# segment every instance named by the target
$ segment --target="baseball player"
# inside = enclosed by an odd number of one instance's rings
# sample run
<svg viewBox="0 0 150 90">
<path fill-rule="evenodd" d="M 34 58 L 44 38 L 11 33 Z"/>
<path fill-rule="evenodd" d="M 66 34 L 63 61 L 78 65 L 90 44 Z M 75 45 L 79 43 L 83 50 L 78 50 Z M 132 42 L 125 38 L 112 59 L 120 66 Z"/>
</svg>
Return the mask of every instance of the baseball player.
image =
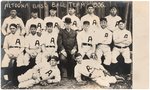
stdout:
<svg viewBox="0 0 150 90">
<path fill-rule="evenodd" d="M 61 78 L 60 76 L 60 72 L 57 66 L 58 58 L 56 56 L 52 56 L 47 62 L 43 62 L 35 66 L 31 69 L 29 69 L 26 73 L 19 76 L 18 77 L 19 84 L 18 87 L 21 88 L 28 88 L 36 84 L 41 83 L 42 85 L 43 81 L 50 84 L 52 83 L 56 83 L 60 82 Z"/>
<path fill-rule="evenodd" d="M 113 32 L 115 29 L 116 31 L 117 26 L 116 28 L 117 21 L 121 20 L 121 17 L 117 15 L 117 8 L 115 6 L 111 6 L 113 7 L 110 7 L 110 14 L 104 18 L 108 19 L 107 20 L 108 29 Z"/>
<path fill-rule="evenodd" d="M 26 55 L 25 53 L 24 60 L 26 61 L 26 65 L 29 65 L 29 59 L 31 64 L 32 63 L 30 66 L 32 68 L 35 64 L 35 60 L 37 56 L 37 55 L 41 53 L 41 39 L 42 41 L 41 36 L 40 38 L 37 34 L 37 26 L 35 24 L 31 24 L 30 28 L 30 32 L 31 32 L 27 37 L 26 35 L 25 40 L 26 38 L 25 43 L 26 41 L 25 45 Z"/>
<path fill-rule="evenodd" d="M 63 24 L 62 20 L 58 17 L 56 16 L 57 8 L 55 7 L 51 7 L 50 10 L 50 16 L 46 17 L 45 17 L 44 21 L 45 23 L 50 22 L 54 23 L 53 24 L 53 28 L 55 28 L 57 33 L 59 32 L 60 28 L 62 28 Z"/>
<path fill-rule="evenodd" d="M 81 18 L 81 26 L 83 26 L 83 22 L 85 21 L 89 21 L 90 22 L 90 26 L 93 26 L 93 28 L 99 28 L 100 26 L 100 22 L 99 17 L 94 14 L 94 6 L 92 4 L 88 4 L 90 5 L 87 5 L 87 14 L 82 17 Z"/>
<path fill-rule="evenodd" d="M 64 16 L 62 19 L 63 23 L 64 22 L 66 17 L 67 17 L 71 18 L 72 22 L 72 27 L 71 27 L 73 30 L 80 31 L 81 29 L 80 23 L 81 25 L 80 19 L 76 16 L 75 15 L 76 7 L 70 6 L 68 10 L 68 15 Z"/>
<path fill-rule="evenodd" d="M 94 59 L 88 60 L 90 59 L 86 60 L 82 60 L 82 58 L 81 53 L 80 55 L 79 53 L 75 55 L 76 59 L 75 59 L 77 63 L 76 67 L 75 65 L 75 70 L 74 74 L 75 72 L 75 77 L 78 83 L 83 83 L 85 82 L 81 79 L 81 75 L 82 75 L 86 76 L 90 78 L 94 81 L 101 86 L 104 86 L 109 87 L 110 85 L 110 83 L 116 83 L 117 79 L 113 76 L 110 76 L 106 70 L 105 70 L 103 66 L 99 64 L 97 60 L 92 60 Z"/>
<path fill-rule="evenodd" d="M 17 11 L 14 9 L 13 8 L 10 12 L 10 16 L 6 18 L 5 19 L 2 25 L 2 32 L 4 36 L 9 35 L 11 32 L 10 28 L 9 28 L 12 23 L 17 25 L 17 29 L 18 29 L 16 32 L 16 34 L 24 35 L 25 33 L 24 24 L 22 20 L 22 19 L 17 16 Z"/>
<path fill-rule="evenodd" d="M 31 24 L 35 24 L 37 27 L 37 31 L 39 31 L 41 29 L 45 29 L 45 24 L 44 20 L 43 20 L 39 18 L 38 19 L 38 14 L 37 10 L 33 10 L 31 13 L 32 18 L 28 20 L 27 19 L 26 26 L 26 33 L 28 36 L 30 32 L 29 32 Z"/>
<path fill-rule="evenodd" d="M 128 64 L 130 64 L 132 62 L 130 58 L 130 51 L 129 46 L 132 42 L 131 32 L 130 31 L 126 29 L 125 25 L 125 21 L 124 20 L 120 20 L 118 23 L 118 30 L 114 31 L 113 36 L 114 43 L 114 47 L 112 53 L 112 63 L 114 63 L 114 64 L 118 62 L 117 59 L 117 58 L 121 53 L 122 55 L 123 56 L 125 61 L 124 62 Z"/>
<path fill-rule="evenodd" d="M 88 21 L 84 21 L 83 24 L 83 32 L 82 30 L 79 34 L 78 32 L 77 39 L 78 47 L 78 51 L 83 57 L 83 59 L 87 59 L 91 57 L 91 56 L 95 51 L 95 47 L 94 36 L 95 38 L 94 34 L 95 36 L 93 29 L 94 28 L 90 28 L 90 22 Z"/>
<path fill-rule="evenodd" d="M 53 55 L 57 56 L 59 55 L 54 55 L 58 53 L 56 53 L 57 49 L 57 41 L 58 33 L 54 32 L 53 23 L 52 22 L 48 22 L 47 24 L 46 22 L 46 27 L 47 25 L 46 30 L 48 32 L 43 35 L 42 36 L 42 50 L 41 59 L 38 55 L 37 57 L 36 64 L 46 61 L 47 61 L 48 58 Z"/>
<path fill-rule="evenodd" d="M 22 62 L 23 57 L 24 43 L 24 37 L 19 35 L 15 32 L 17 32 L 17 25 L 15 24 L 10 24 L 9 27 L 9 31 L 10 29 L 11 33 L 5 37 L 4 42 L 3 49 L 4 47 L 5 54 L 3 59 L 2 62 L 1 67 L 2 65 L 2 71 L 4 68 L 4 79 L 6 80 L 10 80 L 9 76 L 8 78 L 8 73 L 9 73 L 11 72 L 13 67 L 10 66 L 15 66 L 11 64 L 15 64 L 12 62 L 17 62 L 18 65 L 21 60 Z M 9 75 L 12 76 L 13 76 L 13 74 Z"/>
<path fill-rule="evenodd" d="M 96 53 L 98 60 L 100 60 L 101 63 L 101 58 L 103 54 L 105 57 L 105 59 L 103 63 L 106 65 L 110 65 L 111 63 L 111 52 L 110 45 L 112 41 L 112 32 L 111 31 L 107 29 L 107 19 L 105 18 L 101 18 L 100 21 L 101 29 L 94 34 L 96 34 L 95 37 L 96 35 L 96 40 L 98 40 L 97 43 L 98 43 L 96 49 Z"/>
</svg>

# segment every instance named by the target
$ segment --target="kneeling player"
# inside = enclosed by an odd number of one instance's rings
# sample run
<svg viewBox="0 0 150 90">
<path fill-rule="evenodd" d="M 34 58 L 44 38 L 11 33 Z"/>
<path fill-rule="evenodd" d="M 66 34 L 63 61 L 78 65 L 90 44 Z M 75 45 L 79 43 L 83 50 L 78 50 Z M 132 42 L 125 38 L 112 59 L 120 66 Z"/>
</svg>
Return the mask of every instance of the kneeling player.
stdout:
<svg viewBox="0 0 150 90">
<path fill-rule="evenodd" d="M 37 65 L 33 67 L 33 69 L 28 70 L 25 74 L 18 76 L 19 85 L 17 86 L 20 88 L 28 88 L 34 85 L 35 84 L 42 83 L 40 82 L 51 83 L 56 83 L 60 82 L 61 78 L 60 76 L 60 72 L 57 66 L 58 60 L 59 59 L 55 56 L 52 56 L 49 60 L 48 58 L 48 62 L 44 62 Z"/>
<path fill-rule="evenodd" d="M 116 83 L 116 81 L 117 81 L 115 77 L 109 75 L 107 71 L 103 68 L 104 67 L 97 62 L 99 61 L 93 60 L 82 60 L 82 58 L 81 53 L 80 55 L 79 53 L 75 55 L 77 64 L 75 67 L 75 77 L 78 83 L 81 84 L 79 83 L 83 84 L 84 82 L 83 80 L 82 82 L 81 75 L 82 75 L 86 76 L 90 78 L 94 81 L 101 86 L 104 86 L 109 87 L 110 85 L 110 83 Z"/>
</svg>

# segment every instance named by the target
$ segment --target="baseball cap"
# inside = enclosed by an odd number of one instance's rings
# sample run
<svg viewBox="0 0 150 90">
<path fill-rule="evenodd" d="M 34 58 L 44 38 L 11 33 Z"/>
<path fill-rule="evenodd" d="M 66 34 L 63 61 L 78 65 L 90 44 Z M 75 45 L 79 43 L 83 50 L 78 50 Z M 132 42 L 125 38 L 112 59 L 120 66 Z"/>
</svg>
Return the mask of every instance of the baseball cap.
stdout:
<svg viewBox="0 0 150 90">
<path fill-rule="evenodd" d="M 67 17 L 66 16 L 64 23 L 70 24 L 71 22 L 72 24 L 71 19 L 72 18 Z"/>
<path fill-rule="evenodd" d="M 100 18 L 100 21 L 106 21 L 107 23 L 107 19 L 105 18 Z"/>
<path fill-rule="evenodd" d="M 125 23 L 125 20 L 120 20 L 117 22 L 118 24 L 122 22 L 123 23 Z"/>
<path fill-rule="evenodd" d="M 72 5 L 70 5 L 69 8 L 71 8 L 75 9 L 77 8 Z"/>
<path fill-rule="evenodd" d="M 12 24 L 11 23 L 9 27 L 14 26 L 16 29 L 17 27 L 17 25 L 13 23 Z"/>
<path fill-rule="evenodd" d="M 79 53 L 76 53 L 75 56 L 75 58 L 81 56 L 83 56 Z"/>
<path fill-rule="evenodd" d="M 83 25 L 88 24 L 89 26 L 90 22 L 89 21 L 85 21 L 84 20 Z"/>
<path fill-rule="evenodd" d="M 56 61 L 60 61 L 59 60 L 57 56 L 52 56 L 46 61 L 48 62 L 53 59 Z"/>
<path fill-rule="evenodd" d="M 32 27 L 37 28 L 35 24 L 31 24 L 30 27 L 31 28 Z"/>
<path fill-rule="evenodd" d="M 91 4 L 90 4 L 86 6 L 88 7 L 86 8 L 93 7 L 93 8 L 95 7 Z"/>
<path fill-rule="evenodd" d="M 35 13 L 39 12 L 38 11 L 37 9 L 34 9 L 30 12 Z"/>
<path fill-rule="evenodd" d="M 50 10 L 57 10 L 57 7 L 50 7 Z"/>
<path fill-rule="evenodd" d="M 117 7 L 113 5 L 113 6 L 110 7 L 110 11 L 112 8 L 116 8 L 117 10 Z"/>
<path fill-rule="evenodd" d="M 49 27 L 53 26 L 53 23 L 52 22 L 48 22 L 47 21 L 46 26 Z"/>
</svg>

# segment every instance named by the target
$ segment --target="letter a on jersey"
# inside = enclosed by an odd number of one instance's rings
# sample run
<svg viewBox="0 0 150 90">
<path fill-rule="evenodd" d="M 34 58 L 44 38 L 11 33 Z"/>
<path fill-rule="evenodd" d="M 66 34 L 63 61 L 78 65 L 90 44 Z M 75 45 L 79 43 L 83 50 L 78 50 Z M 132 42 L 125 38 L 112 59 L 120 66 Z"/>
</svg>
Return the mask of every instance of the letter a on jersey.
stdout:
<svg viewBox="0 0 150 90">
<path fill-rule="evenodd" d="M 91 41 L 92 43 L 92 36 L 89 36 L 88 38 L 88 42 L 90 42 Z"/>
<path fill-rule="evenodd" d="M 20 46 L 21 42 L 20 44 L 20 39 L 17 39 L 15 44 L 16 44 L 18 43 Z"/>
<path fill-rule="evenodd" d="M 51 43 L 55 44 L 54 39 L 55 38 L 51 38 L 50 44 Z"/>
<path fill-rule="evenodd" d="M 128 34 L 126 34 L 125 33 L 124 38 L 128 38 Z"/>
<path fill-rule="evenodd" d="M 105 37 L 108 37 L 108 33 L 105 33 Z"/>
<path fill-rule="evenodd" d="M 57 21 L 54 26 L 54 28 L 58 26 L 58 25 Z"/>
<path fill-rule="evenodd" d="M 35 45 L 36 47 L 38 45 L 39 47 L 40 43 L 39 40 L 36 40 Z"/>
<path fill-rule="evenodd" d="M 93 21 L 92 25 L 96 25 L 96 20 L 93 20 Z"/>
<path fill-rule="evenodd" d="M 37 29 L 38 27 L 42 28 L 41 23 L 38 23 L 37 25 Z"/>
<path fill-rule="evenodd" d="M 75 26 L 77 26 L 77 22 L 75 20 L 72 25 Z"/>
</svg>

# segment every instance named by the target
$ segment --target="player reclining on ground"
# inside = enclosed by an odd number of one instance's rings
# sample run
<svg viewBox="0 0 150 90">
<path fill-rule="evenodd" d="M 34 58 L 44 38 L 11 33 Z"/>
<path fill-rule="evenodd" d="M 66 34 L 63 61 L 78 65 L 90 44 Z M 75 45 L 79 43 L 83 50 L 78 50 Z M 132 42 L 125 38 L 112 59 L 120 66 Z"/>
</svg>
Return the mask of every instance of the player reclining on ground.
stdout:
<svg viewBox="0 0 150 90">
<path fill-rule="evenodd" d="M 105 70 L 103 66 L 98 63 L 98 61 L 92 59 L 82 60 L 82 57 L 80 53 L 78 53 L 74 56 L 76 57 L 75 61 L 76 59 L 77 65 L 75 67 L 75 77 L 77 81 L 80 85 L 80 83 L 82 84 L 86 82 L 84 81 L 82 81 L 81 76 L 82 75 L 86 76 L 90 78 L 94 81 L 101 86 L 104 86 L 109 87 L 110 85 L 110 83 L 116 83 L 117 80 L 116 79 L 114 76 L 110 76 L 106 70 Z"/>
<path fill-rule="evenodd" d="M 35 66 L 31 69 L 26 72 L 25 74 L 18 76 L 19 85 L 17 86 L 20 88 L 28 88 L 34 85 L 35 84 L 39 84 L 37 83 L 43 84 L 43 83 L 47 84 L 52 83 L 56 83 L 60 82 L 61 78 L 60 76 L 60 72 L 57 66 L 58 60 L 59 59 L 55 56 L 53 56 L 49 59 L 47 60 L 49 61 L 41 63 Z"/>
</svg>

